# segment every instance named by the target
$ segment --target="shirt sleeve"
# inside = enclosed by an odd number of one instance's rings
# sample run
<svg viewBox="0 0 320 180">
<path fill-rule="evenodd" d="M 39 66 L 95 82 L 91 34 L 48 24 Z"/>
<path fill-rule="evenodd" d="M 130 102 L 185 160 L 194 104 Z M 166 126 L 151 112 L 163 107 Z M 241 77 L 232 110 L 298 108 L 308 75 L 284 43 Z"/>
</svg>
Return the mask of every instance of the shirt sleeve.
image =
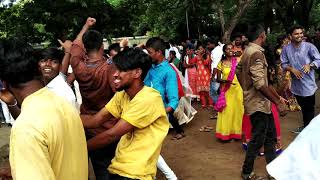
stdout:
<svg viewBox="0 0 320 180">
<path fill-rule="evenodd" d="M 120 118 L 121 117 L 122 109 L 122 103 L 121 99 L 123 98 L 124 94 L 123 90 L 122 92 L 117 92 L 113 97 L 106 105 L 105 107 L 108 111 L 110 113 L 116 118 Z"/>
<path fill-rule="evenodd" d="M 70 63 L 73 68 L 78 64 L 82 57 L 83 58 L 85 55 L 85 51 L 84 46 L 82 42 L 78 40 L 74 40 L 71 49 L 71 56 Z"/>
<path fill-rule="evenodd" d="M 212 51 L 211 55 L 212 63 L 212 68 L 217 68 L 218 65 L 221 60 L 223 53 L 222 49 L 218 46 Z"/>
<path fill-rule="evenodd" d="M 165 83 L 165 90 L 168 100 L 167 107 L 170 107 L 175 110 L 177 107 L 179 102 L 178 89 L 178 84 L 175 71 L 173 70 L 171 66 L 168 68 L 171 68 L 166 75 Z"/>
<path fill-rule="evenodd" d="M 147 127 L 164 114 L 165 114 L 164 110 L 164 106 L 160 93 L 158 97 L 154 97 L 152 96 L 147 99 L 145 98 L 136 98 L 131 101 L 130 104 L 122 114 L 121 119 L 122 119 L 134 126 L 141 129 Z"/>
<path fill-rule="evenodd" d="M 318 49 L 312 44 L 310 44 L 309 55 L 311 58 L 312 63 L 315 64 L 315 65 L 318 69 L 320 66 L 320 55 Z"/>
<path fill-rule="evenodd" d="M 24 129 L 17 127 L 12 130 L 11 134 L 10 143 L 10 164 L 11 166 L 13 179 L 27 179 L 31 178 L 32 179 L 51 180 L 55 180 L 55 176 L 53 171 L 51 167 L 51 162 L 49 154 L 49 150 L 46 137 L 38 131 L 31 131 L 32 128 L 28 127 L 24 127 Z"/>
<path fill-rule="evenodd" d="M 262 53 L 256 53 L 252 55 L 252 58 L 250 68 L 251 77 L 253 81 L 253 86 L 258 90 L 265 85 L 266 85 L 265 78 L 267 76 L 265 73 L 265 61 Z"/>
<path fill-rule="evenodd" d="M 283 48 L 283 49 L 280 56 L 281 64 L 282 68 L 285 70 L 286 67 L 290 65 L 290 64 L 289 60 L 287 56 L 287 52 L 286 48 Z"/>
</svg>

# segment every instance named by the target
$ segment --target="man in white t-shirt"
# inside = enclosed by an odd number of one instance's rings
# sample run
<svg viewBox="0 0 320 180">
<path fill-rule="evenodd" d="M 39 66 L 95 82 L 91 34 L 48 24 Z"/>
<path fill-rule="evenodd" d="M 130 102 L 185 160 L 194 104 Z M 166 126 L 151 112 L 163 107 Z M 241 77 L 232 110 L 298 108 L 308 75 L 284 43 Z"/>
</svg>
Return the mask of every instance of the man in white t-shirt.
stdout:
<svg viewBox="0 0 320 180">
<path fill-rule="evenodd" d="M 220 85 L 216 80 L 217 67 L 219 63 L 221 60 L 223 53 L 223 46 L 225 45 L 219 42 L 216 44 L 218 44 L 211 52 L 211 60 L 212 62 L 211 67 L 212 77 L 211 75 L 210 92 L 210 96 L 213 100 L 215 104 L 219 96 L 218 91 Z"/>
<path fill-rule="evenodd" d="M 37 58 L 39 58 L 38 66 L 41 73 L 43 82 L 44 82 L 48 89 L 55 93 L 55 94 L 64 98 L 76 108 L 78 107 L 75 96 L 71 88 L 66 81 L 66 73 L 67 73 L 70 56 L 70 50 L 72 42 L 67 41 L 64 43 L 61 42 L 65 50 L 65 53 L 57 48 L 50 48 L 43 50 L 39 51 Z M 11 105 L 16 101 L 12 94 L 7 91 L 4 94 L 2 91 L 0 98 L 6 105 L 2 106 L 5 111 L 3 113 L 7 114 L 6 123 L 10 123 L 13 124 L 15 119 L 19 116 L 21 111 L 19 107 L 15 105 Z M 8 121 L 10 116 L 10 122 Z"/>
<path fill-rule="evenodd" d="M 75 95 L 71 88 L 67 83 L 66 80 L 66 75 L 68 68 L 68 62 L 70 58 L 70 52 L 67 47 L 66 49 L 65 47 L 65 53 L 62 51 L 56 48 L 49 48 L 40 52 L 40 61 L 38 62 L 39 66 L 39 69 L 42 75 L 42 78 L 47 87 L 52 91 L 58 95 L 63 97 L 75 107 L 77 108 L 77 104 L 76 100 Z M 70 49 L 71 47 L 71 40 L 70 42 Z"/>
<path fill-rule="evenodd" d="M 282 153 L 275 159 L 267 165 L 267 170 L 269 174 L 278 180 L 316 180 L 320 179 L 320 143 L 319 139 L 320 135 L 320 114 L 313 119 L 310 123 Z"/>
</svg>

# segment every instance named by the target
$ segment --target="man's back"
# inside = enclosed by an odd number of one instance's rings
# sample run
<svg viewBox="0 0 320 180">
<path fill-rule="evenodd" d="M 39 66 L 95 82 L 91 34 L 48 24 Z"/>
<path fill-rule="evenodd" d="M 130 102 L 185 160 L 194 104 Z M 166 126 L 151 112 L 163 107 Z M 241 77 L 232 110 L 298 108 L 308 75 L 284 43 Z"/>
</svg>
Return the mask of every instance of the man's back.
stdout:
<svg viewBox="0 0 320 180">
<path fill-rule="evenodd" d="M 88 179 L 87 149 L 84 132 L 81 120 L 75 108 L 65 100 L 47 89 L 43 88 L 28 96 L 22 103 L 21 113 L 13 127 L 11 132 L 10 143 L 10 162 L 12 169 L 12 174 L 15 179 L 56 179 L 60 180 L 69 179 Z"/>
<path fill-rule="evenodd" d="M 112 75 L 112 70 L 113 68 L 111 64 L 108 64 L 106 60 L 104 59 L 97 60 L 95 63 L 88 63 L 85 61 L 89 58 L 85 55 L 85 51 L 81 42 L 75 41 L 72 48 L 71 52 L 73 56 L 71 60 L 71 65 L 77 81 L 78 81 L 81 95 L 82 97 L 82 104 L 80 110 L 82 114 L 93 114 L 97 112 L 106 105 L 109 100 L 113 97 L 114 93 L 110 84 L 111 79 Z"/>
</svg>

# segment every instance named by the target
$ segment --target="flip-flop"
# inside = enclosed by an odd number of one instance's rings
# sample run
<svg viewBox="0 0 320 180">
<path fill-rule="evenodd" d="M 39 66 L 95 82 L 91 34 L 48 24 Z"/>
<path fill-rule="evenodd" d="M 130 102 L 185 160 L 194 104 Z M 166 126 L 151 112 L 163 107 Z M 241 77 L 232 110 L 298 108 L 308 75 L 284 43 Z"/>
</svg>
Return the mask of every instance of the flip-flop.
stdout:
<svg viewBox="0 0 320 180">
<path fill-rule="evenodd" d="M 172 139 L 173 140 L 178 140 L 184 138 L 186 136 L 183 134 L 179 134 L 175 135 Z"/>
</svg>

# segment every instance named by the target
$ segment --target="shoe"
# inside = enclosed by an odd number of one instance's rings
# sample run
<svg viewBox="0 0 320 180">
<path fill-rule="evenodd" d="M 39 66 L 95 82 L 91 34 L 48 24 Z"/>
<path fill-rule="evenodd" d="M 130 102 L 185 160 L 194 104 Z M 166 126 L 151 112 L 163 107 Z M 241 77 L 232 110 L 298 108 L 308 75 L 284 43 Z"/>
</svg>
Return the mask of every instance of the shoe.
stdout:
<svg viewBox="0 0 320 180">
<path fill-rule="evenodd" d="M 242 146 L 245 151 L 249 148 L 248 147 L 247 143 L 242 142 Z"/>
<path fill-rule="evenodd" d="M 243 180 L 267 180 L 266 177 L 258 176 L 253 172 L 249 173 L 251 174 L 243 174 L 242 172 L 241 176 Z"/>
<path fill-rule="evenodd" d="M 296 134 L 299 134 L 301 132 L 303 132 L 301 131 L 305 128 L 303 127 L 299 127 L 291 131 L 292 132 Z"/>
</svg>

